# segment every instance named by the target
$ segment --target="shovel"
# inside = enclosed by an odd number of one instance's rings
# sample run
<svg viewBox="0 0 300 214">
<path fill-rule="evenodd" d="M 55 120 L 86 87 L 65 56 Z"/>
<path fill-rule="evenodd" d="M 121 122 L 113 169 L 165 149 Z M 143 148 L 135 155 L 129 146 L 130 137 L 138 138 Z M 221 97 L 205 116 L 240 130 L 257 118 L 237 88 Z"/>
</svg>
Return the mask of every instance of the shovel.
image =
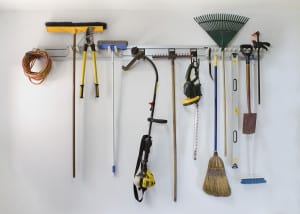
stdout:
<svg viewBox="0 0 300 214">
<path fill-rule="evenodd" d="M 252 45 L 245 44 L 247 45 L 242 45 L 241 44 L 240 49 L 242 53 L 245 57 L 246 61 L 246 81 L 247 95 L 247 99 L 248 113 L 244 113 L 243 118 L 243 133 L 246 134 L 251 134 L 255 133 L 256 126 L 256 122 L 257 114 L 251 112 L 251 105 L 250 82 L 250 55 L 252 54 L 253 50 L 253 49 Z"/>
</svg>

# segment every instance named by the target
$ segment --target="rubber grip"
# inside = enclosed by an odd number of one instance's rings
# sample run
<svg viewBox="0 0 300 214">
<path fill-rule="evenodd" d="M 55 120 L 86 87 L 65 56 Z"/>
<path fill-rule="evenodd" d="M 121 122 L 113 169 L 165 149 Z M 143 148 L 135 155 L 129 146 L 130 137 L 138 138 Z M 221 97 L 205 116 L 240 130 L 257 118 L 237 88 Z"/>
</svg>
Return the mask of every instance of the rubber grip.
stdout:
<svg viewBox="0 0 300 214">
<path fill-rule="evenodd" d="M 162 119 L 148 118 L 148 121 L 151 122 L 163 124 L 167 123 L 167 120 L 163 119 Z"/>
<path fill-rule="evenodd" d="M 83 98 L 83 95 L 84 85 L 80 85 L 80 98 Z"/>
<path fill-rule="evenodd" d="M 96 97 L 99 97 L 99 85 L 97 84 L 95 84 Z"/>
</svg>

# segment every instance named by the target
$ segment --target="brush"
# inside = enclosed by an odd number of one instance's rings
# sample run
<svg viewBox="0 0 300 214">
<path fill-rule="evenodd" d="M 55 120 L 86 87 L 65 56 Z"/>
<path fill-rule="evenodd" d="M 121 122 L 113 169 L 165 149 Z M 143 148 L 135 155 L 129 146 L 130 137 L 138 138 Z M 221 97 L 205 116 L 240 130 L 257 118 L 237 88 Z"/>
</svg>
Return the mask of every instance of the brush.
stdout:
<svg viewBox="0 0 300 214">
<path fill-rule="evenodd" d="M 223 161 L 218 155 L 217 148 L 217 62 L 217 56 L 214 56 L 214 116 L 215 120 L 214 127 L 214 152 L 213 156 L 209 159 L 208 167 L 205 179 L 203 186 L 203 190 L 208 194 L 216 196 L 228 196 L 231 194 L 231 190 L 228 182 Z"/>
</svg>

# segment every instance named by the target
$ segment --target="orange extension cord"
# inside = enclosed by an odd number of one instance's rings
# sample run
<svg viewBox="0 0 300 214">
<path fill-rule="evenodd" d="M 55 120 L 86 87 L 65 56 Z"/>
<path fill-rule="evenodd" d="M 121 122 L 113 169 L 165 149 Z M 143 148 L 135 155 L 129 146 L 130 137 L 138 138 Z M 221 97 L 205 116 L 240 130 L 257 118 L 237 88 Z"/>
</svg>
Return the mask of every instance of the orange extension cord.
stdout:
<svg viewBox="0 0 300 214">
<path fill-rule="evenodd" d="M 23 58 L 22 62 L 23 70 L 25 74 L 29 79 L 31 83 L 38 85 L 42 83 L 45 79 L 49 73 L 51 69 L 52 65 L 52 61 L 46 51 L 43 51 L 38 49 L 34 49 L 34 50 L 27 52 Z M 30 69 L 32 69 L 37 59 L 41 59 L 44 58 L 45 60 L 45 64 L 41 70 L 37 72 L 34 72 Z"/>
</svg>

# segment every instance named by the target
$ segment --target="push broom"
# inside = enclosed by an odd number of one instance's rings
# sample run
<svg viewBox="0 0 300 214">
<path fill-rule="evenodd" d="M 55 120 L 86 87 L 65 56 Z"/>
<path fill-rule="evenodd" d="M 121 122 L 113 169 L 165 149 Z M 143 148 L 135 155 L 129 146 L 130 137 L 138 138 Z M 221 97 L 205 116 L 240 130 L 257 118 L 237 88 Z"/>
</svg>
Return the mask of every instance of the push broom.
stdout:
<svg viewBox="0 0 300 214">
<path fill-rule="evenodd" d="M 224 166 L 223 160 L 218 156 L 217 147 L 217 62 L 217 56 L 214 56 L 214 152 L 213 157 L 210 158 L 208 165 L 207 173 L 205 179 L 203 186 L 203 190 L 208 194 L 216 196 L 228 196 L 231 194 L 231 190 L 229 185 Z"/>
<path fill-rule="evenodd" d="M 114 90 L 115 92 L 114 85 L 115 80 L 114 75 L 115 72 L 114 67 L 114 57 L 118 50 L 125 50 L 127 49 L 128 41 L 120 40 L 99 40 L 97 44 L 98 44 L 98 48 L 103 50 L 107 50 L 111 53 L 112 73 L 112 93 L 113 117 L 112 119 L 113 123 L 112 127 L 113 131 L 113 155 L 112 172 L 114 176 L 116 173 L 116 167 L 117 157 L 116 153 L 117 153 L 116 149 L 117 145 L 116 133 L 115 120 L 115 95 Z"/>
<path fill-rule="evenodd" d="M 106 23 L 102 22 L 82 22 L 78 23 L 68 22 L 46 22 L 45 24 L 47 32 L 64 33 L 69 33 L 73 34 L 73 44 L 72 48 L 73 52 L 73 85 L 72 112 L 72 148 L 72 153 L 73 159 L 72 157 L 73 171 L 73 178 L 77 177 L 76 176 L 76 158 L 75 141 L 76 143 L 75 135 L 76 131 L 75 114 L 75 87 L 76 65 L 76 37 L 77 33 L 86 33 L 86 32 L 88 28 L 92 28 L 93 32 L 102 32 L 106 29 L 107 25 Z"/>
<path fill-rule="evenodd" d="M 224 153 L 227 157 L 227 146 L 226 113 L 226 87 L 225 64 L 224 55 L 225 55 L 224 51 L 227 46 L 233 38 L 249 19 L 250 18 L 242 16 L 231 14 L 222 14 L 216 13 L 218 14 L 208 14 L 196 17 L 194 19 L 209 35 L 218 45 L 220 48 L 221 46 L 222 54 L 223 80 L 223 86 L 224 112 Z"/>
</svg>

